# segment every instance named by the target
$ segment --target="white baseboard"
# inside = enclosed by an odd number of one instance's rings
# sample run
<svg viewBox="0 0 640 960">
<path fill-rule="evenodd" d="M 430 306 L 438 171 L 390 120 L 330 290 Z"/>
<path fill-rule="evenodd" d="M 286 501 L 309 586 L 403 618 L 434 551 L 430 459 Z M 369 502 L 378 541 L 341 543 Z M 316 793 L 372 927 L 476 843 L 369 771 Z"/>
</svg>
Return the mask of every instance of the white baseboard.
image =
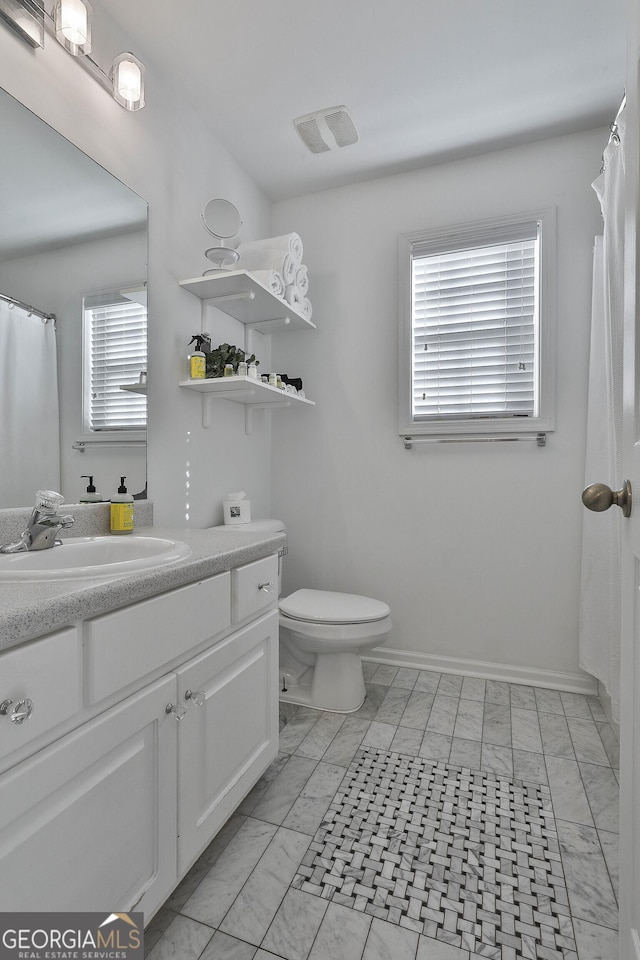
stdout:
<svg viewBox="0 0 640 960">
<path fill-rule="evenodd" d="M 612 702 L 610 696 L 608 695 L 604 686 L 601 682 L 597 682 L 598 692 L 598 697 L 609 722 L 617 737 L 618 741 L 620 741 L 620 730 L 619 721 L 616 721 L 613 717 Z"/>
<path fill-rule="evenodd" d="M 480 678 L 561 690 L 590 695 L 597 695 L 598 689 L 597 680 L 586 673 L 553 671 L 507 664 L 461 659 L 390 648 L 382 646 L 370 651 L 361 659 L 387 665 L 425 670 L 441 673 L 475 676 Z"/>
</svg>

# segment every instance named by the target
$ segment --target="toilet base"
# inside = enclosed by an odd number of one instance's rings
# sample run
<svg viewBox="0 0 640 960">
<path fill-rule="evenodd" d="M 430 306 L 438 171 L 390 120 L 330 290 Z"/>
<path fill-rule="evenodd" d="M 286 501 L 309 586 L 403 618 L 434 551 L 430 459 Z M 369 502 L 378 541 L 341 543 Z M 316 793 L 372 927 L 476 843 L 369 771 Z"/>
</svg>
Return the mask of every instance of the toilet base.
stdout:
<svg viewBox="0 0 640 960">
<path fill-rule="evenodd" d="M 353 653 L 332 653 L 328 654 L 316 654 L 316 663 L 297 676 L 285 670 L 281 670 L 279 682 L 281 688 L 286 673 L 286 690 L 279 690 L 279 699 L 283 702 L 301 705 L 327 712 L 350 713 L 357 711 L 362 705 L 366 697 L 366 693 L 360 656 Z"/>
</svg>

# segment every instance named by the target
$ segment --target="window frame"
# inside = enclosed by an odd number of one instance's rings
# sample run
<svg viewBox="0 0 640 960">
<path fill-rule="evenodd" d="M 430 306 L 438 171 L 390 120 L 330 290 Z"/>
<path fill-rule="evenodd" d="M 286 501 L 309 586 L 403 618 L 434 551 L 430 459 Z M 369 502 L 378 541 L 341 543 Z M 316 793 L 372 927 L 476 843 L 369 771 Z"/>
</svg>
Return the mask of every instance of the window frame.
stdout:
<svg viewBox="0 0 640 960">
<path fill-rule="evenodd" d="M 82 334 L 82 431 L 81 440 L 98 441 L 102 443 L 140 441 L 146 441 L 148 420 L 147 410 L 144 426 L 131 428 L 114 426 L 96 430 L 91 424 L 90 406 L 91 402 L 91 370 L 92 364 L 91 349 L 90 322 L 87 311 L 93 307 L 86 302 L 102 300 L 106 305 L 112 297 L 123 301 L 131 299 L 132 304 L 138 302 L 125 296 L 127 290 L 147 288 L 143 281 L 136 283 L 128 283 L 108 288 L 88 291 L 83 294 L 81 302 Z M 148 322 L 148 312 L 145 306 L 147 324 Z"/>
<path fill-rule="evenodd" d="M 400 234 L 399 239 L 398 277 L 399 281 L 399 408 L 398 431 L 401 436 L 431 436 L 435 438 L 479 438 L 500 435 L 524 436 L 553 431 L 555 426 L 556 332 L 556 209 L 552 208 Z M 459 242 L 460 247 L 489 244 L 507 230 L 534 222 L 540 224 L 539 255 L 539 310 L 538 381 L 539 396 L 538 415 L 530 417 L 485 417 L 414 420 L 412 413 L 414 346 L 412 324 L 413 297 L 412 280 L 412 264 L 416 248 L 420 246 L 420 256 L 432 249 L 434 254 L 443 249 L 451 249 Z"/>
</svg>

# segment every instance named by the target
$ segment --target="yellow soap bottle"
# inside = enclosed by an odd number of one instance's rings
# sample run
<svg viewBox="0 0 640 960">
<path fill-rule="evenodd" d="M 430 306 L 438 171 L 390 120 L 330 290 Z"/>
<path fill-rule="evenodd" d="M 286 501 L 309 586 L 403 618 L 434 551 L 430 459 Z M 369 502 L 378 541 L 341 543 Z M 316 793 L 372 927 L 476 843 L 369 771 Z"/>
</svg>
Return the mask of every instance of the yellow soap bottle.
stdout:
<svg viewBox="0 0 640 960">
<path fill-rule="evenodd" d="M 123 476 L 117 494 L 111 497 L 110 510 L 110 530 L 112 534 L 125 534 L 132 533 L 134 528 L 134 501 L 132 496 L 128 494 L 126 486 L 124 484 L 126 477 Z"/>
</svg>

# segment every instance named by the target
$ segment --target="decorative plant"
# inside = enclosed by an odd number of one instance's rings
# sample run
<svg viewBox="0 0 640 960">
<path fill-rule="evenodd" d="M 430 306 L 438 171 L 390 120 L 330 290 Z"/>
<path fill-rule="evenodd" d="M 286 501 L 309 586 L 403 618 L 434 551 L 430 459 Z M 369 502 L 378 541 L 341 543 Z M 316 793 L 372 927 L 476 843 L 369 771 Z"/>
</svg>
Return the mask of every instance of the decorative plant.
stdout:
<svg viewBox="0 0 640 960">
<path fill-rule="evenodd" d="M 225 365 L 231 364 L 233 368 L 234 374 L 237 373 L 238 365 L 241 361 L 246 361 L 248 364 L 253 363 L 260 364 L 253 353 L 249 358 L 242 349 L 224 342 L 216 348 L 205 354 L 206 362 L 206 378 L 216 378 L 223 377 Z"/>
</svg>

